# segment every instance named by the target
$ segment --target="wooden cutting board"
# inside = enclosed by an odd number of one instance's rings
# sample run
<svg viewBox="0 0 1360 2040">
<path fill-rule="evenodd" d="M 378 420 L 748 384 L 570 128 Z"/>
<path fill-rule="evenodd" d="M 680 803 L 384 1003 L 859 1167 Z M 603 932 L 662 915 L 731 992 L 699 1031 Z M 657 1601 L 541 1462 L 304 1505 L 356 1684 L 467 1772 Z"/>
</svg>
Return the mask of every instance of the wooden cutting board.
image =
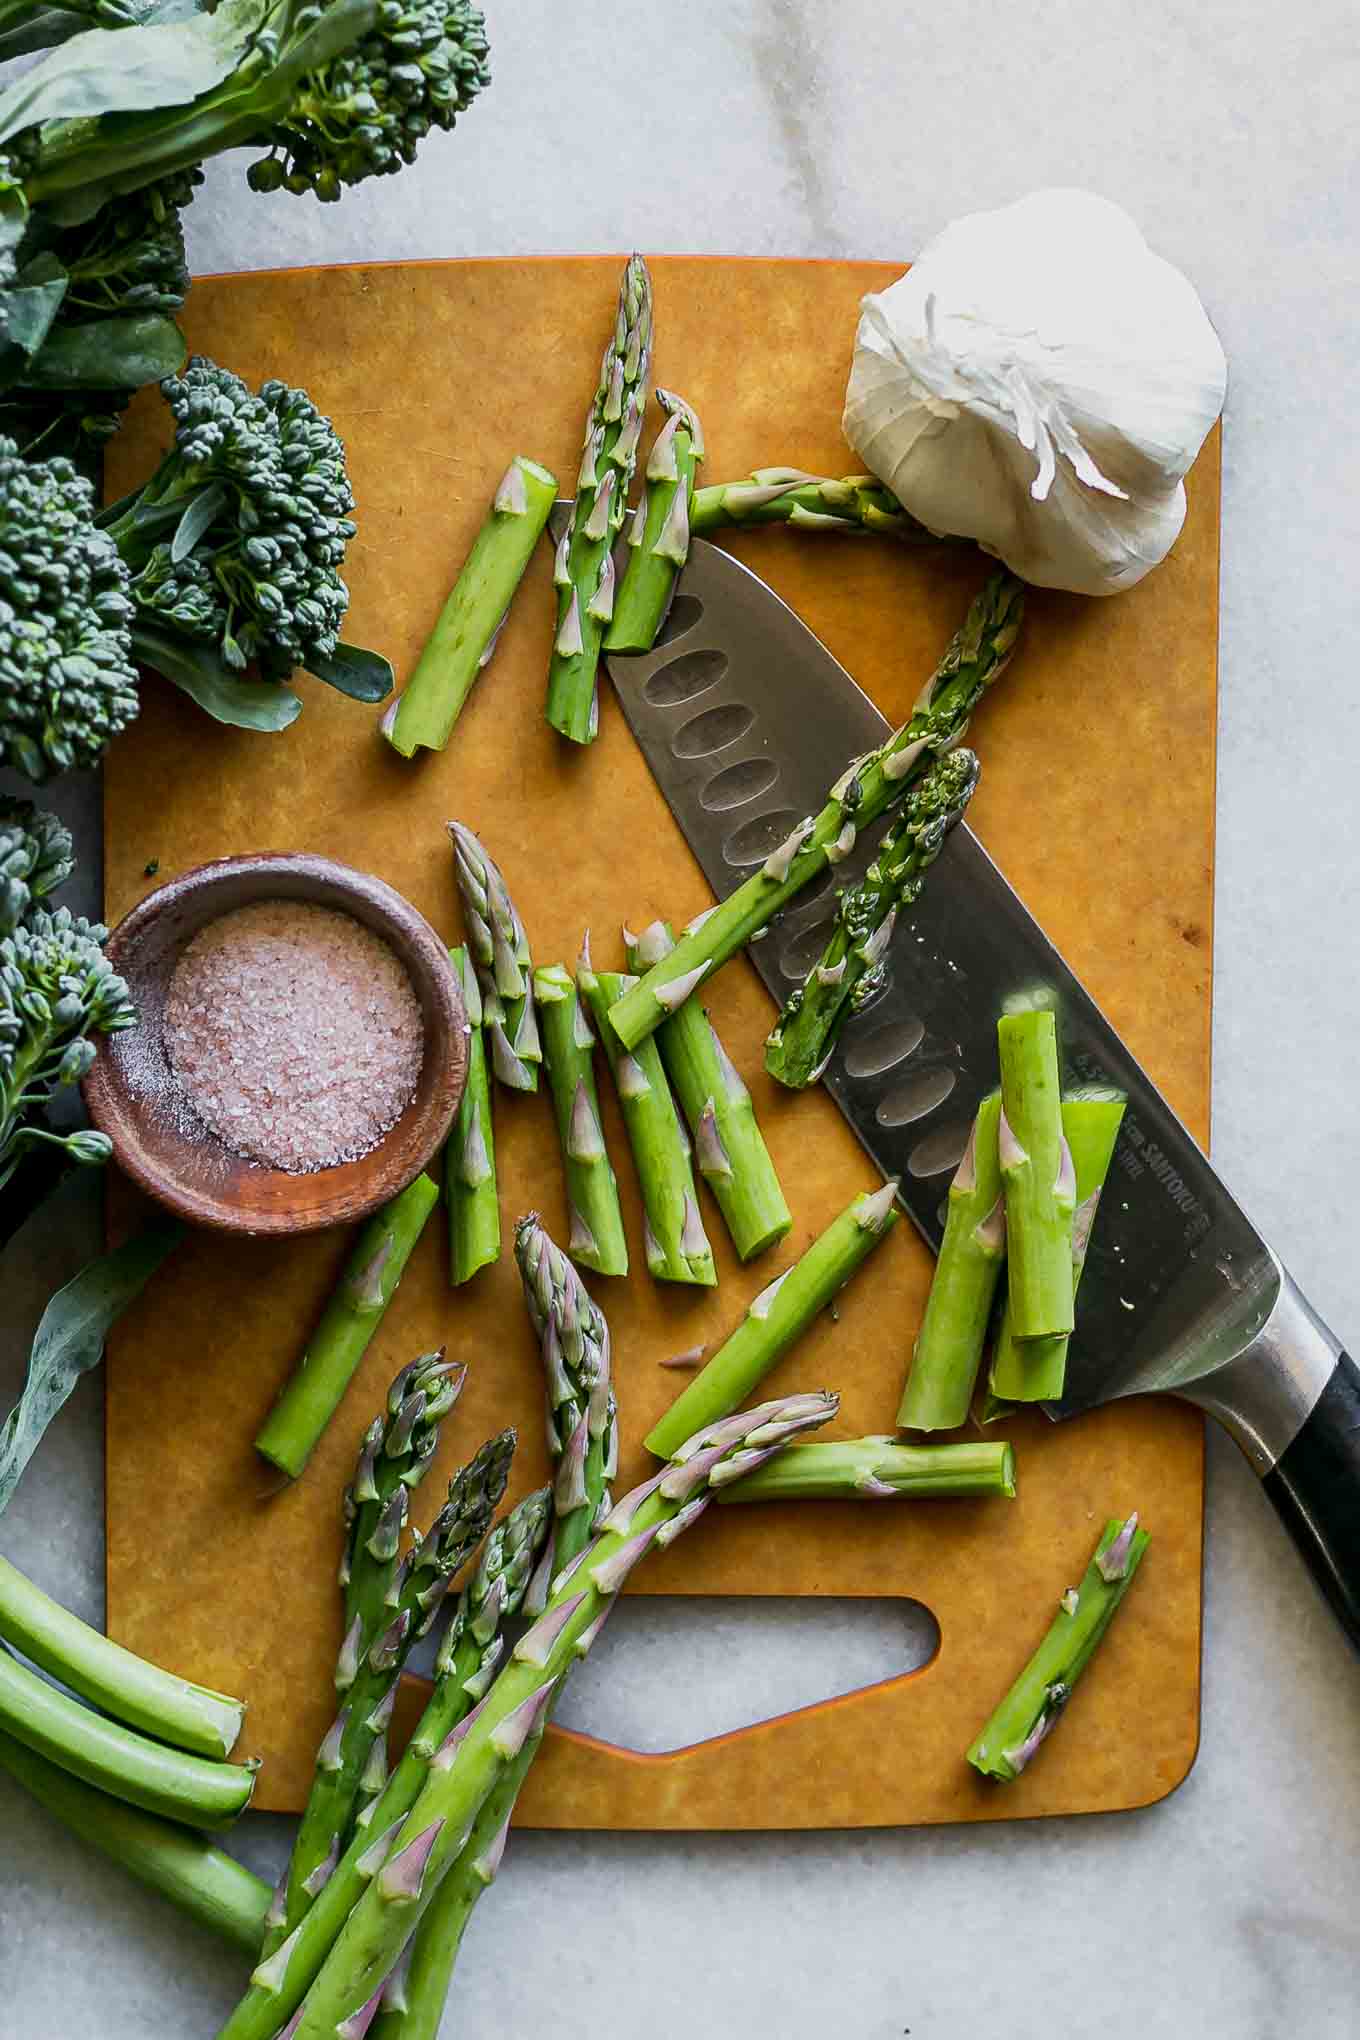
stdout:
<svg viewBox="0 0 1360 2040">
<path fill-rule="evenodd" d="M 554 1730 L 518 1811 L 530 1825 L 639 1828 L 789 1828 L 962 1820 L 1133 1807 L 1168 1794 L 1191 1766 L 1198 1735 L 1203 1437 L 1200 1419 L 1172 1402 L 1142 1402 L 1056 1429 L 1037 1417 L 1015 1422 L 1019 1500 L 714 1512 L 637 1580 L 647 1594 L 913 1596 L 934 1610 L 943 1640 L 927 1668 L 668 1755 L 644 1755 Z M 521 1427 L 513 1494 L 545 1479 L 538 1366 L 510 1261 L 451 1293 L 436 1218 L 341 1410 L 301 1482 L 271 1499 L 250 1440 L 302 1346 L 347 1250 L 334 1234 L 287 1245 L 192 1237 L 112 1338 L 108 1367 L 108 1616 L 119 1641 L 250 1702 L 245 1747 L 265 1758 L 257 1804 L 298 1809 L 334 1702 L 340 1497 L 360 1434 L 401 1363 L 444 1340 L 472 1369 L 418 1514 L 433 1515 L 444 1479 L 491 1428 Z M 374 713 L 305 681 L 305 714 L 277 738 L 221 731 L 167 687 L 148 684 L 141 721 L 113 749 L 106 772 L 107 912 L 116 921 L 162 877 L 230 851 L 306 849 L 346 859 L 393 882 L 453 939 L 460 925 L 444 819 L 466 818 L 503 864 L 541 962 L 573 959 L 586 922 L 607 965 L 620 922 L 690 918 L 710 897 L 606 690 L 597 745 L 563 750 L 540 719 L 553 604 L 545 545 L 447 754 L 408 766 L 376 738 Z M 985 774 L 970 818 L 987 846 L 1198 1136 L 1208 1137 L 1219 453 L 1215 438 L 1192 476 L 1188 525 L 1171 559 L 1137 591 L 1109 603 L 1035 595 L 1022 654 L 973 727 Z M 349 632 L 409 670 L 510 454 L 531 453 L 570 483 L 621 263 L 615 258 L 351 267 L 206 280 L 185 308 L 189 339 L 253 381 L 274 374 L 305 384 L 345 435 L 359 507 Z M 656 260 L 657 377 L 695 402 L 707 428 L 711 480 L 779 462 L 837 474 L 853 466 L 838 421 L 859 296 L 890 281 L 899 265 L 661 259 Z M 770 1008 L 755 975 L 738 961 L 712 985 L 713 1019 L 750 1084 L 797 1220 L 784 1247 L 742 1271 L 709 1210 L 722 1281 L 716 1292 L 597 1283 L 613 1327 L 625 1447 L 620 1489 L 642 1473 L 640 1439 L 677 1389 L 659 1358 L 722 1333 L 873 1173 L 829 1099 L 776 1092 L 760 1072 Z M 905 714 L 985 571 L 979 557 L 777 532 L 742 536 L 738 550 L 799 611 L 893 719 Z M 1005 1792 L 983 1785 L 961 1754 L 1078 1574 L 1105 1516 L 1138 1507 L 1154 1538 L 1146 1567 L 1050 1754 Z M 769 1378 L 768 1393 L 826 1383 L 842 1392 L 841 1433 L 889 1429 L 932 1263 L 904 1223 L 823 1323 Z M 497 1099 L 505 1230 L 530 1205 L 562 1236 L 565 1211 L 547 1103 Z M 166 433 L 164 405 L 144 397 L 113 446 L 109 488 L 119 494 L 149 472 Z M 639 1270 L 640 1211 L 613 1100 L 605 1108 Z"/>
</svg>

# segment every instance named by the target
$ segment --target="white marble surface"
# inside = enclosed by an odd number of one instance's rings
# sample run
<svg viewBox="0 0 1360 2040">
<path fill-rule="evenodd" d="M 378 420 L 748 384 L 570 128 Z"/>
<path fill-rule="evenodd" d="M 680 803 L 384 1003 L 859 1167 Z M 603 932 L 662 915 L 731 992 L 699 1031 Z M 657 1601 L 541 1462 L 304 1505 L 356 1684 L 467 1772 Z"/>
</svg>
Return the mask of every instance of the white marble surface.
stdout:
<svg viewBox="0 0 1360 2040">
<path fill-rule="evenodd" d="M 1025 7 L 975 0 L 925 10 L 892 0 L 701 0 L 626 8 L 600 0 L 492 2 L 495 85 L 453 138 L 429 144 L 416 170 L 329 207 L 246 194 L 236 162 L 217 165 L 193 214 L 193 259 L 200 270 L 352 258 L 626 249 L 907 257 L 950 215 L 1059 181 L 1118 198 L 1198 283 L 1225 341 L 1233 373 L 1226 439 L 1214 1145 L 1219 1162 L 1331 1320 L 1360 1338 L 1360 1282 L 1352 1238 L 1355 1013 L 1360 1006 L 1355 778 L 1360 706 L 1350 667 L 1357 601 L 1360 267 L 1355 14 L 1346 1 L 1048 0 Z M 660 2017 L 726 2040 L 748 2036 L 1043 2040 L 1059 2029 L 1093 2040 L 1352 2040 L 1359 1937 L 1352 1898 L 1360 1818 L 1360 1672 L 1315 1600 L 1244 1465 L 1211 1439 L 1203 1744 L 1192 1776 L 1163 1806 L 1129 1816 L 992 1828 L 777 1838 L 517 1837 L 503 1882 L 472 1928 L 446 2033 L 620 2037 Z M 239 1982 L 239 1965 L 73 1844 L 0 1780 L 0 2033 L 30 2040 L 166 2040 L 210 2032 Z M 87 1384 L 45 1446 L 3 1525 L 3 1549 L 86 1614 L 101 1612 L 99 1387 Z M 90 1223 L 77 1211 L 0 1268 L 0 1401 L 8 1401 L 40 1291 L 78 1262 Z M 240 1845 L 261 1868 L 282 1861 L 284 1822 L 248 1819 Z M 884 1643 L 809 1630 L 806 1652 L 832 1685 L 841 1653 Z M 728 1672 L 727 1708 L 762 1712 L 747 1652 Z M 683 1677 L 672 1641 L 656 1636 L 634 1674 L 633 1706 L 660 1659 Z M 66 789 L 88 822 L 90 792 Z"/>
</svg>

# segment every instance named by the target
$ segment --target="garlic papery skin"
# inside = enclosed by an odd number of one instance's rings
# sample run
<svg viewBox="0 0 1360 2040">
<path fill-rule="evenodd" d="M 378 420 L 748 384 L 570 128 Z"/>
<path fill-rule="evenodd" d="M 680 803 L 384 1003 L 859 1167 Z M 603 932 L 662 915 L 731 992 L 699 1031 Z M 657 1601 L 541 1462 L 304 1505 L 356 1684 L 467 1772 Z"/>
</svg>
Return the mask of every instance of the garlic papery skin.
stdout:
<svg viewBox="0 0 1360 2040">
<path fill-rule="evenodd" d="M 904 278 L 863 301 L 842 426 L 854 451 L 914 515 L 936 533 L 970 537 L 1032 584 L 1105 595 L 1129 588 L 1163 559 L 1180 531 L 1186 506 L 1183 478 L 1222 409 L 1227 381 L 1223 348 L 1190 282 L 1150 249 L 1133 220 L 1113 202 L 1076 190 L 1046 190 L 1001 209 L 962 217 L 933 239 Z"/>
</svg>

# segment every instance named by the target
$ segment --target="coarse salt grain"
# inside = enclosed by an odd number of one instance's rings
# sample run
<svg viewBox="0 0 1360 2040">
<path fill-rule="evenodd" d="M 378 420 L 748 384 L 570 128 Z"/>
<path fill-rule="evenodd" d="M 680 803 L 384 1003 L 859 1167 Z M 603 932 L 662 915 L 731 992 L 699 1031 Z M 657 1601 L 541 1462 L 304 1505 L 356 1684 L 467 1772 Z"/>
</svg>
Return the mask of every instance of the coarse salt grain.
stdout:
<svg viewBox="0 0 1360 2040">
<path fill-rule="evenodd" d="M 233 1151 L 292 1173 L 304 1173 L 362 1157 L 393 1127 L 413 1095 L 424 1055 L 421 1009 L 408 974 L 386 941 L 348 914 L 298 901 L 278 900 L 243 906 L 206 925 L 186 947 L 171 977 L 164 1014 L 164 1043 L 171 1069 L 197 1116 Z"/>
</svg>

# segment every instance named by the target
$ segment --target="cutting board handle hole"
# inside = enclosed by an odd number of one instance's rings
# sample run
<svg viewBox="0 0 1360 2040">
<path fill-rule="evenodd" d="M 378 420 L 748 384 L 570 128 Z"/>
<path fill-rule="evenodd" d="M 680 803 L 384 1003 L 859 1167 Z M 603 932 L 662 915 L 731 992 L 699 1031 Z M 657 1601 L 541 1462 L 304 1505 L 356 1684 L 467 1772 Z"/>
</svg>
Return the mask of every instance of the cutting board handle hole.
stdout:
<svg viewBox="0 0 1360 2040">
<path fill-rule="evenodd" d="M 866 1687 L 926 1669 L 940 1648 L 940 1626 L 926 1605 L 909 1599 L 817 1597 L 706 1597 L 629 1595 L 622 1600 L 599 1639 L 566 1686 L 556 1717 L 558 1725 L 641 1754 L 663 1754 L 859 1691 Z M 830 1659 L 837 1667 L 830 1684 L 821 1670 Z"/>
</svg>

